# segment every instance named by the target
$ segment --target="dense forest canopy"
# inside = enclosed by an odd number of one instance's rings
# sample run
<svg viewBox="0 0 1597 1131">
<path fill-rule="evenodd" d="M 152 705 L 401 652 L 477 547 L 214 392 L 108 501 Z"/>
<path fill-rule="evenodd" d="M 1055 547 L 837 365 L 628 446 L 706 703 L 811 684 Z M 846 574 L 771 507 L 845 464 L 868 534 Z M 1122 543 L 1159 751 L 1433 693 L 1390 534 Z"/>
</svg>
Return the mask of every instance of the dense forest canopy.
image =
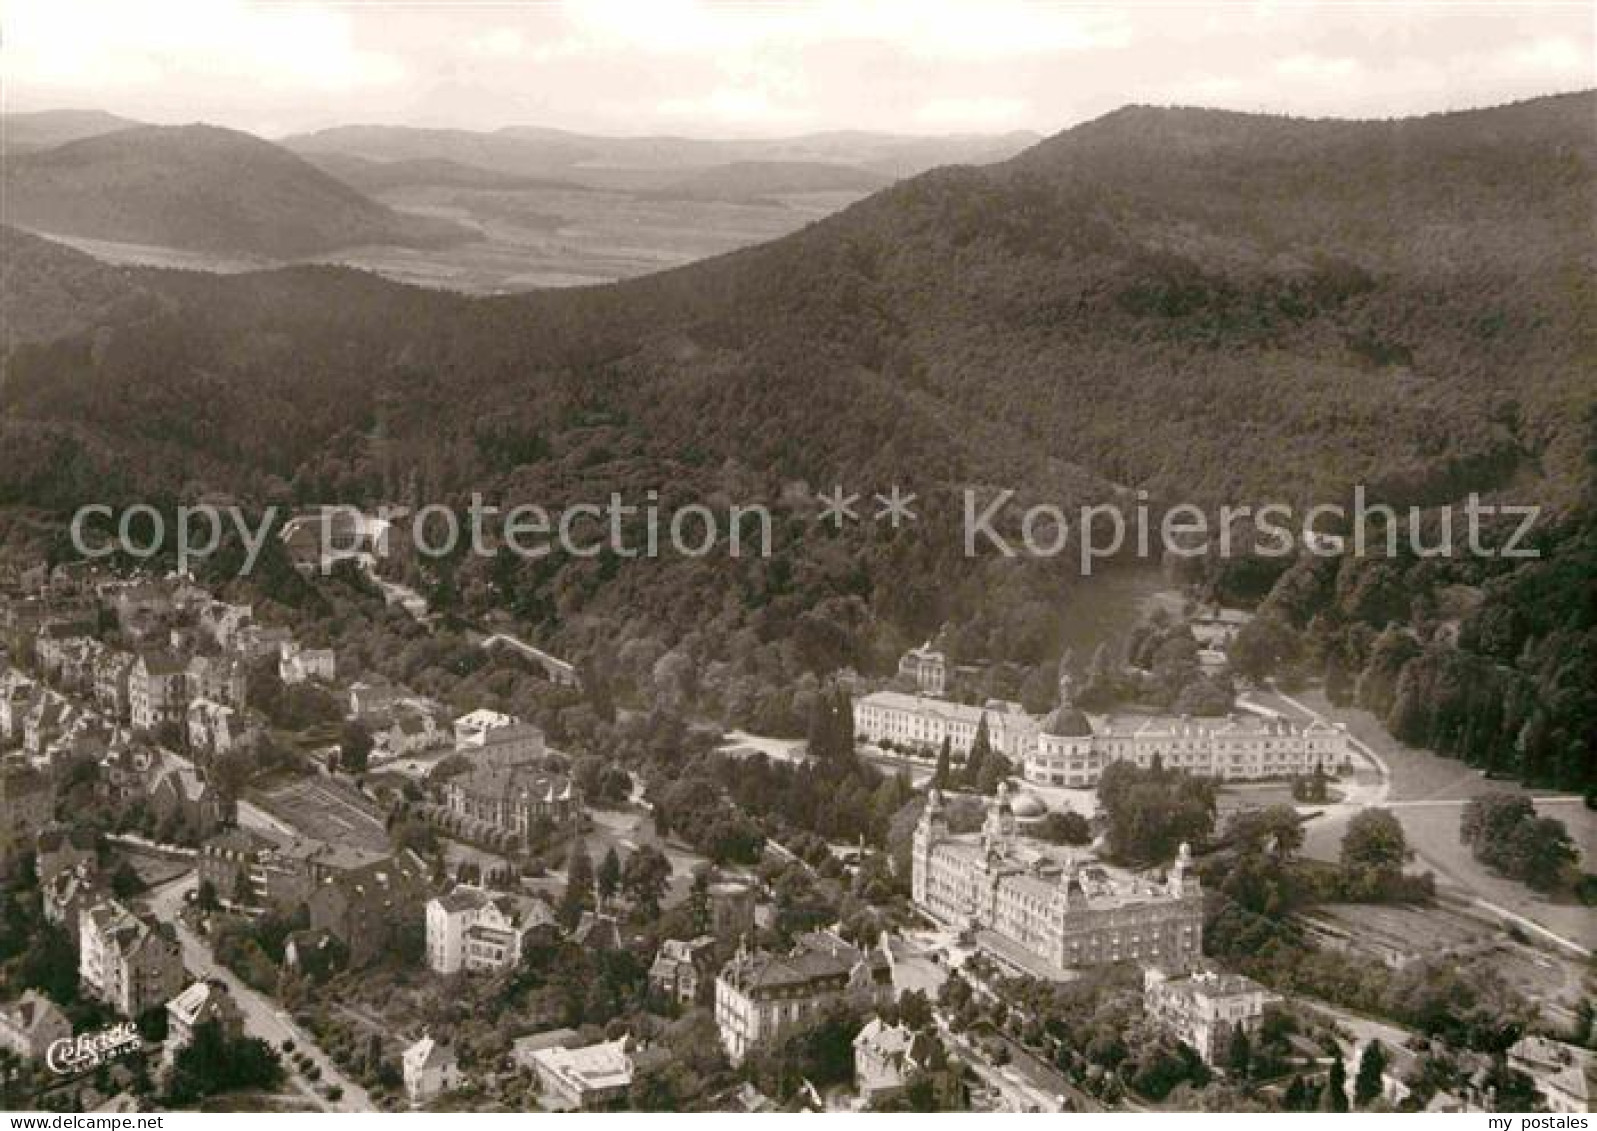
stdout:
<svg viewBox="0 0 1597 1131">
<path fill-rule="evenodd" d="M 1509 622 L 1483 646 L 1480 623 L 1408 676 L 1404 731 L 1464 750 L 1489 741 L 1433 709 L 1437 689 L 1508 678 L 1468 661 L 1485 655 L 1527 680 L 1520 695 L 1575 678 L 1571 655 L 1591 656 L 1591 606 L 1578 575 L 1590 552 L 1586 411 L 1597 395 L 1597 295 L 1591 220 L 1597 200 L 1597 96 L 1582 94 L 1399 122 L 1315 122 L 1209 111 L 1130 108 L 1065 132 L 998 166 L 940 169 L 898 184 L 783 240 L 615 286 L 485 299 L 413 289 L 337 267 L 222 276 L 106 266 L 8 229 L 3 289 L 10 335 L 0 391 L 0 501 L 61 517 L 83 501 L 174 501 L 212 492 L 263 502 L 465 502 L 473 490 L 496 502 L 562 503 L 661 489 L 666 503 L 718 499 L 772 504 L 780 521 L 769 561 L 469 560 L 420 579 L 440 601 L 501 608 L 578 655 L 643 635 L 722 664 L 785 640 L 782 673 L 871 666 L 946 622 L 979 623 L 995 658 L 1048 659 L 1068 569 L 963 557 L 954 493 L 978 485 L 1067 505 L 1139 488 L 1158 501 L 1306 503 L 1344 497 L 1355 482 L 1390 502 L 1436 506 L 1476 492 L 1549 506 L 1548 563 L 1525 573 L 1494 567 L 1444 581 L 1486 587 L 1488 615 Z M 1436 566 L 1370 577 L 1371 564 L 1330 565 L 1330 575 L 1267 571 L 1252 600 L 1284 582 L 1310 593 L 1281 619 L 1315 639 L 1314 662 L 1366 667 L 1382 630 L 1414 631 L 1411 602 Z M 903 483 L 927 501 L 913 533 L 861 528 L 823 536 L 812 523 L 815 489 L 841 482 L 866 491 Z M 1591 701 L 1559 693 L 1551 777 L 1590 780 Z M 1489 729 L 1521 743 L 1529 711 L 1509 711 Z M 1568 614 L 1556 624 L 1535 621 L 1549 586 Z"/>
</svg>

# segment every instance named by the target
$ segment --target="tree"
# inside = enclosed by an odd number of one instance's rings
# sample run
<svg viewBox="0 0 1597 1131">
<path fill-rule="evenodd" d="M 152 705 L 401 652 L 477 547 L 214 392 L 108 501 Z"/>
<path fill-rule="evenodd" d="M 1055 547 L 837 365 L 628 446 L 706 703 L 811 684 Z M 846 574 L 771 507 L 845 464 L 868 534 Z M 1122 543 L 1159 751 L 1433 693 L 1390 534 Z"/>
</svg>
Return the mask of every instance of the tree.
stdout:
<svg viewBox="0 0 1597 1131">
<path fill-rule="evenodd" d="M 1383 1075 L 1388 1061 L 1382 1042 L 1372 1039 L 1365 1047 L 1359 1061 L 1354 1088 L 1354 1102 L 1357 1107 L 1363 1108 L 1383 1093 Z"/>
<path fill-rule="evenodd" d="M 963 775 L 964 783 L 973 788 L 979 788 L 982 774 L 988 756 L 991 752 L 991 744 L 987 716 L 984 712 L 981 716 L 966 758 Z"/>
<path fill-rule="evenodd" d="M 1552 891 L 1569 885 L 1576 879 L 1579 854 L 1564 824 L 1556 819 L 1539 817 L 1531 800 L 1515 794 L 1493 793 L 1474 798 L 1466 805 L 1460 820 L 1460 841 L 1470 846 L 1476 858 L 1487 865 L 1540 891 Z"/>
<path fill-rule="evenodd" d="M 126 860 L 123 860 L 113 873 L 110 881 L 113 894 L 120 899 L 125 899 L 143 892 L 147 885 Z"/>
<path fill-rule="evenodd" d="M 931 787 L 946 791 L 951 786 L 951 736 L 945 735 L 940 748 L 936 766 L 931 781 Z"/>
<path fill-rule="evenodd" d="M 1290 1112 L 1301 1112 L 1310 1109 L 1312 1097 L 1309 1087 L 1301 1075 L 1294 1073 L 1283 1098 L 1283 1109 Z"/>
<path fill-rule="evenodd" d="M 1244 1026 L 1240 1022 L 1235 1025 L 1227 1052 L 1227 1069 L 1237 1078 L 1244 1079 L 1249 1075 L 1252 1065 L 1252 1055 L 1251 1042 Z"/>
<path fill-rule="evenodd" d="M 613 844 L 608 849 L 597 870 L 597 880 L 598 892 L 601 899 L 608 900 L 619 890 L 622 874 L 622 864 Z"/>
<path fill-rule="evenodd" d="M 1577 868 L 1579 854 L 1563 822 L 1553 818 L 1537 818 L 1518 823 L 1504 848 L 1506 871 L 1538 891 L 1548 892 L 1572 885 L 1578 875 Z"/>
<path fill-rule="evenodd" d="M 195 901 L 197 908 L 203 911 L 211 911 L 217 909 L 219 905 L 218 895 L 214 884 L 210 879 L 202 880 L 198 887 Z"/>
<path fill-rule="evenodd" d="M 931 1006 L 923 991 L 918 990 L 906 991 L 898 1000 L 899 1018 L 902 1024 L 914 1032 L 928 1029 L 934 1020 Z"/>
<path fill-rule="evenodd" d="M 1342 708 L 1350 706 L 1353 701 L 1354 684 L 1352 677 L 1339 655 L 1333 653 L 1326 662 L 1324 681 L 1324 689 L 1327 700 L 1335 707 Z"/>
<path fill-rule="evenodd" d="M 194 1026 L 189 1043 L 176 1054 L 167 1090 L 166 1101 L 173 1106 L 189 1104 L 205 1096 L 243 1089 L 272 1089 L 281 1081 L 282 1069 L 277 1054 L 264 1040 L 247 1037 L 230 1038 L 217 1021 L 207 1021 Z"/>
<path fill-rule="evenodd" d="M 852 757 L 854 748 L 854 725 L 851 695 L 846 687 L 838 686 L 815 697 L 810 713 L 807 740 L 810 756 L 822 761 L 840 761 Z"/>
<path fill-rule="evenodd" d="M 1402 826 L 1392 813 L 1383 809 L 1367 809 L 1359 812 L 1350 821 L 1341 846 L 1340 863 L 1344 885 L 1349 898 L 1356 900 L 1383 897 L 1401 877 L 1404 864 L 1410 855 Z"/>
<path fill-rule="evenodd" d="M 1348 1099 L 1346 1093 L 1346 1069 L 1340 1054 L 1333 1056 L 1323 1091 L 1320 1097 L 1319 1110 L 1323 1112 L 1342 1113 L 1348 1111 Z"/>
<path fill-rule="evenodd" d="M 621 886 L 649 919 L 659 916 L 660 901 L 668 887 L 672 869 L 669 861 L 659 849 L 650 844 L 645 844 L 629 856 L 622 871 Z"/>
<path fill-rule="evenodd" d="M 1097 791 L 1101 806 L 1107 818 L 1107 842 L 1111 854 L 1124 862 L 1142 863 L 1171 859 L 1180 843 L 1199 843 L 1206 840 L 1213 828 L 1217 804 L 1214 782 L 1165 767 L 1157 757 L 1146 770 L 1126 760 L 1111 764 L 1101 775 Z"/>
<path fill-rule="evenodd" d="M 1037 828 L 1037 836 L 1041 839 L 1055 844 L 1082 845 L 1090 843 L 1092 838 L 1091 827 L 1086 818 L 1074 811 L 1060 811 L 1055 810 L 1047 813 Z"/>
<path fill-rule="evenodd" d="M 578 839 L 573 844 L 567 863 L 567 880 L 560 907 L 560 920 L 567 930 L 574 928 L 581 919 L 582 912 L 594 906 L 595 874 L 591 859 L 582 840 Z"/>
<path fill-rule="evenodd" d="M 374 747 L 374 739 L 368 728 L 358 720 L 350 720 L 345 723 L 341 734 L 338 759 L 339 767 L 347 773 L 354 774 L 362 773 L 367 769 L 370 755 Z"/>
</svg>

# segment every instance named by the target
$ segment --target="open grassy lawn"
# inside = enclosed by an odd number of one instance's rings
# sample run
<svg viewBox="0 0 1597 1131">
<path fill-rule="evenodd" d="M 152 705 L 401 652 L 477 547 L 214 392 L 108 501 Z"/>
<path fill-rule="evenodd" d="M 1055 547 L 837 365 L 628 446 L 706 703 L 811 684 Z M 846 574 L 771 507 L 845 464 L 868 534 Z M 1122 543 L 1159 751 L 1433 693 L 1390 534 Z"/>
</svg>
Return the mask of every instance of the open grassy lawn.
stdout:
<svg viewBox="0 0 1597 1131">
<path fill-rule="evenodd" d="M 1328 719 L 1342 723 L 1384 760 L 1391 774 L 1387 805 L 1402 823 L 1409 844 L 1416 854 L 1416 867 L 1435 873 L 1440 886 L 1498 905 L 1588 947 L 1597 947 L 1597 912 L 1566 900 L 1553 900 L 1486 868 L 1459 842 L 1458 829 L 1464 804 L 1472 797 L 1499 790 L 1534 797 L 1538 813 L 1563 821 L 1582 856 L 1583 869 L 1597 871 L 1597 816 L 1574 795 L 1528 788 L 1514 781 L 1488 780 L 1481 772 L 1461 762 L 1398 742 L 1366 710 L 1332 708 L 1318 688 L 1293 694 L 1296 699 Z M 1316 858 L 1335 860 L 1351 813 L 1345 810 L 1318 817 L 1307 826 L 1306 853 Z"/>
<path fill-rule="evenodd" d="M 670 886 L 663 901 L 665 906 L 673 906 L 687 897 L 691 884 L 693 870 L 708 860 L 679 842 L 660 838 L 655 831 L 650 813 L 641 809 L 596 809 L 590 811 L 594 827 L 585 836 L 588 850 L 596 865 L 613 845 L 622 861 L 644 844 L 651 844 L 664 853 L 672 867 Z"/>
<path fill-rule="evenodd" d="M 1500 876 L 1475 860 L 1472 854 L 1458 842 L 1458 829 L 1461 807 L 1448 805 L 1393 809 L 1404 827 L 1406 838 L 1420 860 L 1420 866 L 1436 871 L 1439 881 L 1448 880 L 1482 898 L 1533 920 L 1566 937 L 1590 947 L 1597 947 L 1597 910 L 1566 899 L 1553 900 L 1513 880 Z M 1589 813 L 1577 805 L 1542 805 L 1538 807 L 1541 813 L 1558 817 L 1575 829 L 1570 817 L 1589 817 Z M 1589 835 L 1583 851 L 1587 868 L 1597 866 Z"/>
</svg>

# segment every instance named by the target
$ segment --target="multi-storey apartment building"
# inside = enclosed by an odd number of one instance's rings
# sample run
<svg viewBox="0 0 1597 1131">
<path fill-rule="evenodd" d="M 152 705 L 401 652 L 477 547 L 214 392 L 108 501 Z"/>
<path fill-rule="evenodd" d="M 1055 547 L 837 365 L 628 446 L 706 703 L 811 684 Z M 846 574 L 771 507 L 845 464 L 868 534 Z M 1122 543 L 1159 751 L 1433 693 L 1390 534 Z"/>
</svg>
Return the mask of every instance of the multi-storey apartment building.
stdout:
<svg viewBox="0 0 1597 1131">
<path fill-rule="evenodd" d="M 445 974 L 460 971 L 497 971 L 512 968 L 520 962 L 524 943 L 538 931 L 554 933 L 557 920 L 548 906 L 539 900 L 462 885 L 447 894 L 430 899 L 426 909 L 427 960 L 430 969 Z"/>
<path fill-rule="evenodd" d="M 1280 1003 L 1281 998 L 1246 976 L 1220 972 L 1201 966 L 1183 976 L 1171 977 L 1155 966 L 1144 970 L 1144 1008 L 1151 1019 L 1197 1052 L 1210 1065 L 1224 1064 L 1238 1032 L 1254 1036 L 1268 1009 Z"/>
<path fill-rule="evenodd" d="M 713 936 L 705 935 L 690 940 L 664 939 L 649 971 L 649 981 L 652 988 L 664 996 L 684 1004 L 690 1004 L 697 1000 L 702 987 L 707 985 L 714 958 L 715 940 Z"/>
<path fill-rule="evenodd" d="M 189 700 L 205 700 L 239 709 L 246 705 L 248 696 L 248 673 L 246 665 L 237 657 L 220 657 L 199 655 L 190 658 L 185 669 L 186 695 Z"/>
<path fill-rule="evenodd" d="M 830 1006 L 845 999 L 866 1007 L 882 1003 L 892 993 L 891 976 L 876 953 L 864 953 L 826 934 L 802 937 L 796 950 L 786 955 L 741 950 L 721 971 L 716 982 L 715 1015 L 722 1042 L 732 1062 L 739 1062 L 753 1049 L 767 1047 L 791 1033 L 806 1029 L 821 1020 Z"/>
<path fill-rule="evenodd" d="M 166 724 L 183 725 L 187 699 L 187 676 L 185 664 L 179 657 L 167 652 L 148 652 L 139 655 L 130 671 L 128 692 L 132 727 L 139 731 L 152 732 Z"/>
<path fill-rule="evenodd" d="M 139 916 L 116 900 L 108 900 L 84 911 L 80 916 L 79 935 L 80 981 L 87 992 L 129 1019 L 136 1019 L 150 1009 L 162 1006 L 183 988 L 185 974 L 178 942 L 172 926 Z"/>
<path fill-rule="evenodd" d="M 0 1048 L 23 1060 L 44 1060 L 51 1044 L 72 1037 L 72 1024 L 52 1001 L 35 990 L 28 990 L 16 1001 L 0 1006 Z"/>
</svg>

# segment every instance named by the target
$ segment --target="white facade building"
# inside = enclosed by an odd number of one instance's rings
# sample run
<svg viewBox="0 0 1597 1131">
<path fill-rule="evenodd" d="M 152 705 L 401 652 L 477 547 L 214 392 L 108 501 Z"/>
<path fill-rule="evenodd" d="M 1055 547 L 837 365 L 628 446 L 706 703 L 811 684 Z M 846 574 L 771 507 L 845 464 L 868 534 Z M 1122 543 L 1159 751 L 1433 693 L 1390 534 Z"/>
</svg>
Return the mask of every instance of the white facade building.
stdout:
<svg viewBox="0 0 1597 1131">
<path fill-rule="evenodd" d="M 1245 976 L 1200 968 L 1184 976 L 1172 978 L 1156 967 L 1144 970 L 1144 1008 L 1151 1019 L 1195 1051 L 1211 1066 L 1223 1065 L 1238 1031 L 1254 1036 L 1268 1009 L 1280 1003 L 1282 998 Z"/>
<path fill-rule="evenodd" d="M 897 692 L 881 690 L 854 701 L 855 733 L 873 744 L 888 741 L 900 746 L 917 747 L 935 755 L 946 738 L 955 755 L 969 753 L 982 719 L 986 719 L 991 749 L 1018 764 L 1035 746 L 1038 722 L 1017 704 L 994 700 L 982 707 Z"/>
<path fill-rule="evenodd" d="M 538 900 L 498 893 L 462 885 L 446 895 L 433 898 L 426 907 L 427 958 L 430 969 L 445 974 L 461 971 L 492 971 L 512 968 L 521 960 L 522 946 L 528 935 L 541 928 L 553 930 L 557 921 L 548 907 Z"/>
<path fill-rule="evenodd" d="M 1126 961 L 1182 967 L 1201 956 L 1203 915 L 1201 883 L 1190 871 L 1190 856 L 1185 845 L 1165 877 L 1157 879 L 1116 873 L 1097 861 L 1056 856 L 1051 846 L 1032 843 L 1019 835 L 1006 788 L 1001 786 L 980 834 L 951 834 L 938 791 L 933 788 L 912 839 L 912 896 L 917 907 L 947 925 L 974 933 L 978 944 L 993 956 L 1034 976 L 1065 979 L 1071 970 Z"/>
</svg>

